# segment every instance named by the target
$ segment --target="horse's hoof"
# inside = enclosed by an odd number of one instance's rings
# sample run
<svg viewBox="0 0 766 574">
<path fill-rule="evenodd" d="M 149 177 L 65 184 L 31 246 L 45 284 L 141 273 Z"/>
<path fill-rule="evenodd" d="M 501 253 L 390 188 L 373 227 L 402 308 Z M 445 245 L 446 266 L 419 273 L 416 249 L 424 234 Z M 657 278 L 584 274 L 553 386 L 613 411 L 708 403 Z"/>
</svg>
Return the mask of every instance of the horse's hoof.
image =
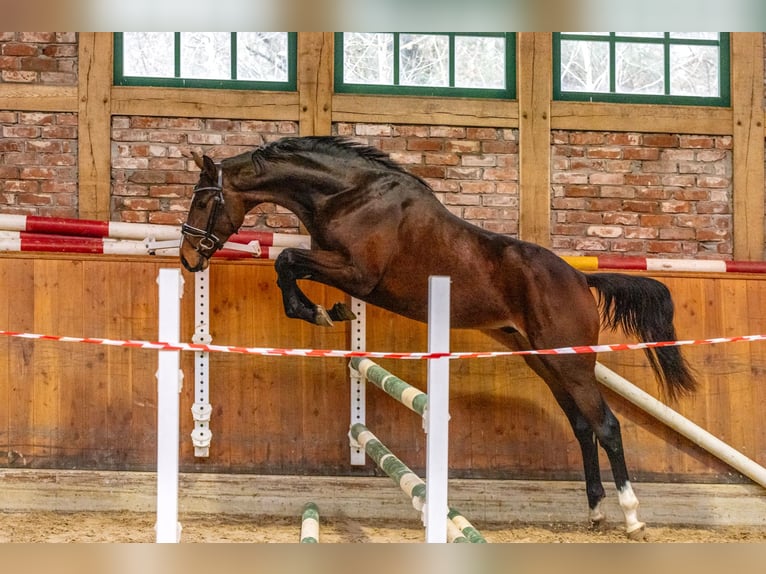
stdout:
<svg viewBox="0 0 766 574">
<path fill-rule="evenodd" d="M 315 312 L 314 323 L 319 326 L 333 327 L 333 322 L 325 308 L 317 304 Z"/>
<path fill-rule="evenodd" d="M 634 541 L 644 541 L 646 534 L 646 527 L 645 523 L 639 523 L 635 525 L 630 530 L 626 532 L 628 539 Z"/>
<path fill-rule="evenodd" d="M 595 531 L 599 531 L 603 529 L 606 523 L 605 517 L 600 517 L 602 518 L 596 519 L 591 518 L 589 521 L 589 529 Z"/>
<path fill-rule="evenodd" d="M 336 302 L 332 308 L 329 312 L 330 318 L 334 321 L 350 321 L 356 319 L 356 315 L 351 311 L 347 305 L 341 302 Z"/>
</svg>

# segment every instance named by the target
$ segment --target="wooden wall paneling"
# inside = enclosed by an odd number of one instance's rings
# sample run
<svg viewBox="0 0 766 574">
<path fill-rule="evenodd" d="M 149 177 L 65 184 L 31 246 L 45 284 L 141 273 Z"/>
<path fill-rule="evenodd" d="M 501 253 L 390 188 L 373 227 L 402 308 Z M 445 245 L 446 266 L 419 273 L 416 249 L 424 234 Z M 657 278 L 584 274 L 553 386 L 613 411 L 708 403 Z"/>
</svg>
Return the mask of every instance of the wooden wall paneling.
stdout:
<svg viewBox="0 0 766 574">
<path fill-rule="evenodd" d="M 333 64 L 334 34 L 330 32 L 299 32 L 298 37 L 298 89 L 300 101 L 300 135 L 330 135 L 332 123 L 331 113 L 333 88 Z"/>
<path fill-rule="evenodd" d="M 621 104 L 609 103 L 552 101 L 551 106 L 551 128 L 555 130 L 625 132 L 651 133 L 655 132 L 708 135 L 729 135 L 732 130 L 732 110 L 728 108 L 650 104 Z"/>
<path fill-rule="evenodd" d="M 79 81 L 78 104 L 78 160 L 79 182 L 79 213 L 81 218 L 105 220 L 110 220 L 111 164 L 111 93 L 112 83 L 113 37 L 112 33 L 102 33 L 80 32 L 79 37 L 78 74 Z"/>
<path fill-rule="evenodd" d="M 129 86 L 112 86 L 111 91 L 111 114 L 116 115 L 131 115 L 256 120 L 293 121 L 299 120 L 298 108 L 299 104 L 298 92 L 278 92 L 268 91 L 149 87 Z"/>
<path fill-rule="evenodd" d="M 501 128 L 511 128 L 518 127 L 517 102 L 486 99 L 473 99 L 406 96 L 397 97 L 353 94 L 334 94 L 332 100 L 332 122 L 380 123 L 467 126 Z"/>
<path fill-rule="evenodd" d="M 119 453 L 124 441 L 110 432 L 109 404 L 111 400 L 111 365 L 123 357 L 114 356 L 110 347 L 80 344 L 72 344 L 68 350 L 72 356 L 83 357 L 82 369 L 71 383 L 79 388 L 81 419 L 77 422 L 86 443 L 81 456 L 85 465 L 92 468 L 104 468 L 110 465 L 110 452 Z M 82 317 L 82 335 L 107 337 L 110 330 L 113 338 L 122 338 L 127 335 L 109 329 L 110 325 L 122 312 L 116 305 L 120 303 L 124 306 L 129 299 L 123 300 L 111 292 L 109 282 L 117 278 L 123 283 L 119 273 L 114 273 L 116 264 L 93 259 L 83 262 L 81 311 Z"/>
<path fill-rule="evenodd" d="M 34 390 L 33 386 L 34 368 L 34 341 L 6 338 L 2 343 L 3 372 L 6 383 L 0 397 L 6 397 L 0 408 L 0 432 L 5 435 L 0 447 L 6 450 L 6 463 L 10 466 L 24 466 L 29 447 L 33 444 Z M 33 264 L 30 260 L 0 259 L 0 282 L 5 293 L 14 295 L 6 297 L 6 304 L 2 307 L 3 313 L 2 320 L 4 328 L 21 332 L 32 332 L 34 327 L 33 317 L 34 307 L 34 291 L 32 287 L 34 283 Z"/>
<path fill-rule="evenodd" d="M 519 160 L 520 164 L 519 183 L 519 238 L 548 247 L 550 243 L 550 168 L 551 144 L 550 140 L 552 85 L 552 37 L 550 33 L 519 33 L 518 83 L 519 89 Z"/>
<path fill-rule="evenodd" d="M 39 112 L 78 112 L 77 86 L 58 86 L 0 83 L 0 109 L 7 110 Z"/>
<path fill-rule="evenodd" d="M 764 256 L 764 50 L 763 33 L 754 33 L 736 33 L 731 35 L 731 101 L 733 113 L 732 124 L 733 152 L 734 260 L 762 260 Z"/>
</svg>

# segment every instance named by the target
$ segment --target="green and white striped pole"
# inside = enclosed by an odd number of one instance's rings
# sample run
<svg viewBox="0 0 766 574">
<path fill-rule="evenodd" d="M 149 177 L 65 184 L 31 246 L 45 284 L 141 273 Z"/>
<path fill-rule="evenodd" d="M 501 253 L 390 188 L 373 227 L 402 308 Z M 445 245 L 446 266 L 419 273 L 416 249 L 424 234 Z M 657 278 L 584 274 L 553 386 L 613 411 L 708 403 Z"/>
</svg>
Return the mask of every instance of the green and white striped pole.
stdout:
<svg viewBox="0 0 766 574">
<path fill-rule="evenodd" d="M 423 510 L 425 504 L 426 488 L 425 482 L 419 477 L 387 448 L 366 426 L 360 423 L 356 423 L 350 427 L 350 437 L 357 442 L 386 474 L 400 487 L 402 491 L 410 497 L 414 508 L 419 511 Z"/>
<path fill-rule="evenodd" d="M 465 538 L 467 542 L 476 543 L 486 543 L 486 539 L 481 534 L 457 509 L 450 507 L 448 514 L 449 521 L 456 526 Z"/>
<path fill-rule="evenodd" d="M 369 359 L 365 358 L 353 357 L 350 361 L 350 366 L 361 374 L 360 375 L 398 401 L 411 410 L 423 416 L 426 410 L 428 399 L 427 394 L 399 378 Z"/>
<path fill-rule="evenodd" d="M 300 537 L 300 543 L 319 543 L 319 511 L 317 505 L 313 501 L 305 504 L 302 514 L 302 519 Z"/>
</svg>

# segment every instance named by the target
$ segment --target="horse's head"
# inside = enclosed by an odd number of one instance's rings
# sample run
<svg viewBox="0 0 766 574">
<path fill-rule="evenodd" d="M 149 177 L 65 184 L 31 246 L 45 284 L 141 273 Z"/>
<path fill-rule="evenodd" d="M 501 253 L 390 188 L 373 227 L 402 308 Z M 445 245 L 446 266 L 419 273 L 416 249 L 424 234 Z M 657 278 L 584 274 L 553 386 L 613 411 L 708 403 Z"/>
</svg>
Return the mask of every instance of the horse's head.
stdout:
<svg viewBox="0 0 766 574">
<path fill-rule="evenodd" d="M 188 271 L 195 272 L 203 270 L 208 266 L 210 258 L 241 225 L 244 213 L 237 215 L 239 203 L 235 195 L 227 191 L 222 164 L 216 164 L 209 156 L 193 153 L 194 161 L 201 170 L 199 181 L 195 187 L 186 223 L 182 227 L 183 239 L 180 248 L 180 258 L 183 265 Z"/>
</svg>

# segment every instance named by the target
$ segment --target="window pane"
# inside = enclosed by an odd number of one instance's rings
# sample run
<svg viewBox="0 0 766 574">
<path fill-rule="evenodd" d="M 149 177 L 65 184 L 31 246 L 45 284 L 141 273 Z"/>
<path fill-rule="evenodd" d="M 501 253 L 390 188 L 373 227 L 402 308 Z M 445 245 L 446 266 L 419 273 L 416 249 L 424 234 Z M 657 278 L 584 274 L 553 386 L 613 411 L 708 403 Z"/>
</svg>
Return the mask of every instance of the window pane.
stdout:
<svg viewBox="0 0 766 574">
<path fill-rule="evenodd" d="M 393 34 L 357 33 L 344 33 L 343 41 L 344 79 L 345 83 L 370 84 L 393 84 Z"/>
<path fill-rule="evenodd" d="M 231 34 L 226 32 L 181 32 L 181 76 L 185 78 L 206 79 L 231 79 Z"/>
<path fill-rule="evenodd" d="M 603 42 L 561 41 L 561 89 L 565 91 L 600 92 L 609 92 L 609 43 Z"/>
<path fill-rule="evenodd" d="M 447 36 L 400 34 L 400 84 L 415 86 L 449 86 L 449 40 Z"/>
<path fill-rule="evenodd" d="M 276 32 L 239 32 L 237 36 L 237 79 L 257 81 L 279 81 L 283 82 L 288 80 L 288 33 Z"/>
<path fill-rule="evenodd" d="M 505 39 L 501 37 L 471 37 L 457 36 L 455 40 L 455 86 L 460 87 L 505 89 Z"/>
<path fill-rule="evenodd" d="M 670 37 L 676 39 L 691 39 L 708 40 L 719 41 L 719 33 L 713 32 L 670 32 Z"/>
<path fill-rule="evenodd" d="M 716 97 L 720 95 L 719 80 L 719 48 L 711 46 L 695 46 L 673 45 L 670 49 L 671 77 L 671 94 L 708 97 Z"/>
<path fill-rule="evenodd" d="M 664 38 L 664 32 L 616 32 L 615 34 L 618 36 L 628 37 L 647 38 Z"/>
<path fill-rule="evenodd" d="M 634 43 L 616 43 L 616 50 L 615 85 L 617 93 L 652 94 L 664 94 L 664 50 L 662 45 Z"/>
<path fill-rule="evenodd" d="M 174 32 L 124 32 L 123 37 L 123 69 L 125 75 L 143 77 L 173 77 L 175 68 L 174 63 Z"/>
</svg>

